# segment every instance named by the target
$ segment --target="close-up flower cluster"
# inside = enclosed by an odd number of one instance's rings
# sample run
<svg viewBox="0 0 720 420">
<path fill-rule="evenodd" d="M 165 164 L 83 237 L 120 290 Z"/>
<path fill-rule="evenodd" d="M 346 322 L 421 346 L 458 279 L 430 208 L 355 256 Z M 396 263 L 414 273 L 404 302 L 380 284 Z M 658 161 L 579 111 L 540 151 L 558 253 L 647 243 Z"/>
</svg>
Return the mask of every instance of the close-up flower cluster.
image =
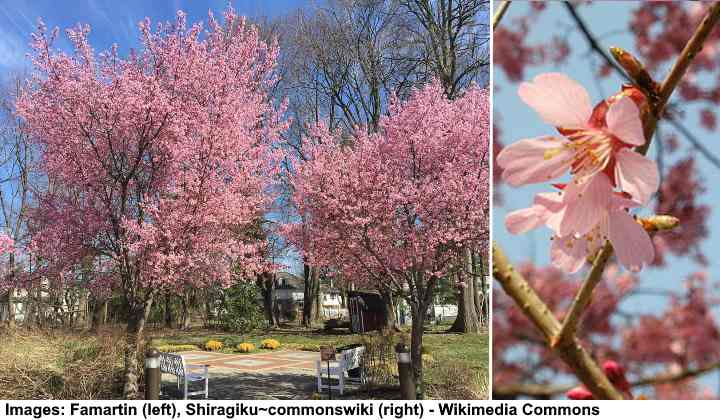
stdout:
<svg viewBox="0 0 720 420">
<path fill-rule="evenodd" d="M 553 184 L 558 192 L 537 194 L 531 207 L 508 214 L 505 219 L 508 230 L 517 235 L 543 225 L 553 230 L 551 253 L 553 264 L 569 273 L 576 272 L 603 247 L 607 239 L 611 242 L 622 265 L 632 271 L 639 271 L 643 266 L 651 263 L 654 257 L 653 245 L 646 231 L 627 211 L 647 205 L 651 197 L 658 190 L 659 178 L 656 163 L 632 149 L 645 144 L 641 114 L 642 107 L 647 106 L 645 97 L 638 89 L 630 87 L 592 107 L 588 93 L 580 84 L 563 74 L 550 73 L 537 76 L 532 82 L 522 83 L 517 91 L 522 100 L 536 111 L 545 122 L 556 127 L 559 134 L 521 140 L 504 148 L 497 156 L 497 163 L 502 170 L 502 179 L 512 186 L 549 182 L 569 173 L 569 182 Z"/>
<path fill-rule="evenodd" d="M 718 2 L 498 2 L 493 26 L 494 49 L 493 146 L 494 150 L 493 273 L 496 284 L 493 306 L 493 394 L 495 398 L 646 399 L 717 399 L 720 325 L 717 303 L 714 226 L 719 222 L 710 204 L 719 194 L 712 181 L 720 167 L 716 117 L 720 86 L 718 49 L 720 10 Z"/>
</svg>

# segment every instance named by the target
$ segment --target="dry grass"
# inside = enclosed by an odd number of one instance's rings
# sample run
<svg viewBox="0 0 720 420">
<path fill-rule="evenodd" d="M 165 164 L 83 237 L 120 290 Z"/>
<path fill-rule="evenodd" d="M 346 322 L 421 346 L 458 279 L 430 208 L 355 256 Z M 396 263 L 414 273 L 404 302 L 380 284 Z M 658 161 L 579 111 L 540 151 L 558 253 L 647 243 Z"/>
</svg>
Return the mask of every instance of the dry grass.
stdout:
<svg viewBox="0 0 720 420">
<path fill-rule="evenodd" d="M 21 330 L 0 332 L 0 339 L 4 343 L 0 348 L 0 399 L 114 399 L 121 397 L 122 359 L 123 342 L 120 334 L 108 332 L 95 336 L 64 332 L 42 332 Z"/>
<path fill-rule="evenodd" d="M 488 377 L 486 373 L 478 370 L 471 369 L 461 364 L 445 364 L 429 363 L 433 367 L 434 381 L 426 384 L 426 390 L 432 399 L 441 400 L 472 400 L 487 399 L 489 394 L 488 383 Z"/>
</svg>

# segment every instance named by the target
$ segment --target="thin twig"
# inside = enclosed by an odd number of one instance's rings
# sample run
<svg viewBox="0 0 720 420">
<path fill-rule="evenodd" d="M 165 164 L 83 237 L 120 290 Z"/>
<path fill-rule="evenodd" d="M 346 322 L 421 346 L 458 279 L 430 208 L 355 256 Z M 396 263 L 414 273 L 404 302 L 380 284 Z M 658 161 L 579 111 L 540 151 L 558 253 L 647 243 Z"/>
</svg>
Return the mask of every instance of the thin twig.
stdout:
<svg viewBox="0 0 720 420">
<path fill-rule="evenodd" d="M 583 19 L 579 16 L 573 4 L 569 2 L 565 2 L 565 7 L 578 28 L 584 36 L 590 48 L 604 59 L 604 61 L 623 77 L 628 81 L 632 82 L 632 80 L 625 70 L 617 64 L 600 44 L 592 33 Z"/>
<path fill-rule="evenodd" d="M 568 314 L 564 317 L 561 329 L 557 335 L 551 341 L 551 347 L 556 347 L 565 341 L 570 340 L 575 336 L 577 326 L 581 317 L 590 303 L 594 289 L 601 281 L 603 272 L 608 261 L 613 251 L 611 243 L 608 240 L 595 259 L 587 278 L 577 293 L 571 304 Z"/>
<path fill-rule="evenodd" d="M 510 5 L 511 1 L 507 0 L 503 1 L 502 1 L 495 13 L 493 19 L 492 28 L 495 29 L 507 11 Z"/>
<path fill-rule="evenodd" d="M 674 118 L 666 118 L 666 121 L 671 125 L 686 138 L 698 152 L 702 155 L 712 164 L 716 167 L 720 169 L 720 159 L 716 156 L 699 141 L 687 128 Z"/>
<path fill-rule="evenodd" d="M 691 63 L 695 57 L 702 49 L 705 42 L 720 19 L 720 3 L 715 3 L 709 10 L 691 38 L 686 45 L 659 89 L 660 104 L 658 102 L 658 118 L 675 89 L 686 73 Z"/>
</svg>

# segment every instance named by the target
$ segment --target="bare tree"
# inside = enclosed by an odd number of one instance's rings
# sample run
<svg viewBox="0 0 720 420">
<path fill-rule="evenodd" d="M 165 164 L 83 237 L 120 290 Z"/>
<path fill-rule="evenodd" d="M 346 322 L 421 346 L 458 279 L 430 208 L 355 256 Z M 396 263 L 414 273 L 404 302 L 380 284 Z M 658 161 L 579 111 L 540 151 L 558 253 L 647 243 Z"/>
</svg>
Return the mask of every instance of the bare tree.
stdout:
<svg viewBox="0 0 720 420">
<path fill-rule="evenodd" d="M 17 77 L 8 82 L 1 93 L 0 106 L 0 173 L 0 211 L 2 215 L 2 225 L 5 233 L 17 243 L 21 242 L 25 239 L 26 229 L 26 215 L 32 197 L 31 190 L 31 183 L 32 179 L 31 166 L 34 156 L 33 149 L 27 136 L 23 130 L 21 121 L 14 114 L 14 103 L 20 92 L 20 78 Z M 15 288 L 10 288 L 1 299 L 6 306 L 5 321 L 10 327 L 15 325 Z M 16 276 L 17 255 L 11 253 L 9 260 L 10 270 L 8 276 Z"/>
</svg>

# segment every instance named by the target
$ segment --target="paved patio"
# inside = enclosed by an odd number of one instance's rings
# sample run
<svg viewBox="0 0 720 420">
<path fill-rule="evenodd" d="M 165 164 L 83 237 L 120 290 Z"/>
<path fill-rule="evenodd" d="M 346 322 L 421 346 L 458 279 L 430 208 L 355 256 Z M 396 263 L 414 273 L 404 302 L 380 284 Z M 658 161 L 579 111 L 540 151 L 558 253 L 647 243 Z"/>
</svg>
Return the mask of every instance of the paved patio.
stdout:
<svg viewBox="0 0 720 420">
<path fill-rule="evenodd" d="M 182 352 L 182 354 L 189 363 L 208 365 L 212 368 L 218 368 L 235 369 L 244 372 L 273 372 L 277 371 L 284 372 L 289 370 L 314 371 L 315 367 L 315 361 L 319 359 L 319 353 L 306 351 L 277 351 L 264 353 L 248 354 L 227 354 L 198 351 Z"/>
<path fill-rule="evenodd" d="M 317 352 L 281 350 L 272 352 L 251 354 L 227 354 L 198 351 L 182 352 L 187 363 L 192 364 L 209 365 L 210 378 L 209 385 L 209 399 L 230 399 L 234 400 L 253 399 L 309 399 L 316 391 L 315 362 L 321 355 Z M 182 397 L 182 393 L 177 391 L 175 375 L 162 374 L 164 398 L 177 399 Z M 196 384 L 192 387 L 194 391 L 199 384 Z M 348 391 L 356 389 L 352 385 Z"/>
</svg>

